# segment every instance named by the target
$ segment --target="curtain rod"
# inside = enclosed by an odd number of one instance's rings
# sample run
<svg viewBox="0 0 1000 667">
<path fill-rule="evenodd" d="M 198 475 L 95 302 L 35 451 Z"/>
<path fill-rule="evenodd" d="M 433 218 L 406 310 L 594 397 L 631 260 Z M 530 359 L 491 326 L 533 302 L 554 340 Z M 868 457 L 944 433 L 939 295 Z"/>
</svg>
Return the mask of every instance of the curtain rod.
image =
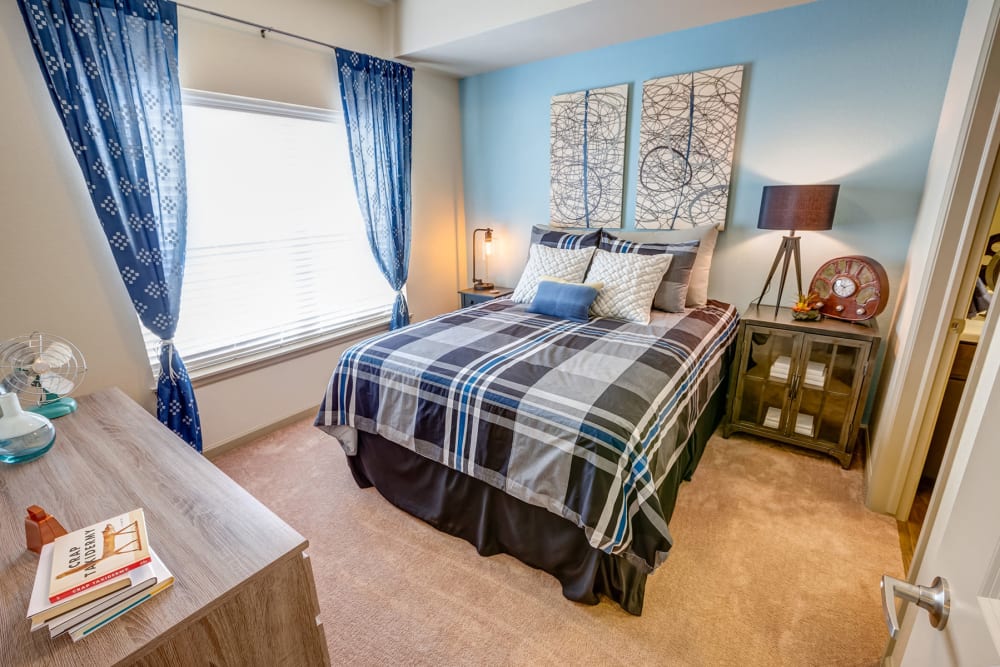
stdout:
<svg viewBox="0 0 1000 667">
<path fill-rule="evenodd" d="M 307 37 L 279 29 L 221 13 L 197 7 L 180 2 L 173 2 L 177 6 L 190 10 L 255 28 L 260 30 L 260 34 L 262 38 L 266 37 L 266 33 L 270 32 L 335 50 L 337 47 L 331 44 Z"/>
</svg>

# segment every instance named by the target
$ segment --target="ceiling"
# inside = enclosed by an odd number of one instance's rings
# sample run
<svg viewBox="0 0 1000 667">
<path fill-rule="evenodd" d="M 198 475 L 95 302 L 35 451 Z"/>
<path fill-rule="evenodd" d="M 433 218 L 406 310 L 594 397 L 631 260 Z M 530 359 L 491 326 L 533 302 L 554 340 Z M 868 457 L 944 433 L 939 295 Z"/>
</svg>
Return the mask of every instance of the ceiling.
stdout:
<svg viewBox="0 0 1000 667">
<path fill-rule="evenodd" d="M 396 8 L 397 57 L 415 64 L 424 64 L 457 76 L 467 76 L 535 61 L 802 4 L 813 0 L 508 0 L 500 3 L 460 0 L 397 0 Z"/>
</svg>

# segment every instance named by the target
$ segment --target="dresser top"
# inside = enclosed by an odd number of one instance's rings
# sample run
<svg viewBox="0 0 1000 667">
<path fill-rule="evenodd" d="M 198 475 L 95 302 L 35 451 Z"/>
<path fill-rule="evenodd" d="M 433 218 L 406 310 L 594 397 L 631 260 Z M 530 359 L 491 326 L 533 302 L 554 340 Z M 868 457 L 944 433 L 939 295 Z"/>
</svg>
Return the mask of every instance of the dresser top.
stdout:
<svg viewBox="0 0 1000 667">
<path fill-rule="evenodd" d="M 776 315 L 774 305 L 762 305 L 758 307 L 752 304 L 742 313 L 741 318 L 746 324 L 772 327 L 811 333 L 839 336 L 868 340 L 878 340 L 880 336 L 877 322 L 874 318 L 859 322 L 850 322 L 827 317 L 814 321 L 795 320 L 792 315 L 793 311 L 786 307 L 779 308 Z"/>
<path fill-rule="evenodd" d="M 111 665 L 136 654 L 183 622 L 196 618 L 212 604 L 237 592 L 241 585 L 276 561 L 294 556 L 306 548 L 305 539 L 118 389 L 110 389 L 79 399 L 79 411 L 53 421 L 58 436 L 50 451 L 35 461 L 14 465 L 0 464 L 0 637 L 0 665 Z M 144 510 L 151 545 L 176 578 L 172 587 L 76 644 L 65 635 L 52 640 L 44 629 L 31 633 L 26 614 L 38 557 L 25 549 L 24 519 L 28 505 L 40 505 L 70 531 L 141 506 Z"/>
</svg>

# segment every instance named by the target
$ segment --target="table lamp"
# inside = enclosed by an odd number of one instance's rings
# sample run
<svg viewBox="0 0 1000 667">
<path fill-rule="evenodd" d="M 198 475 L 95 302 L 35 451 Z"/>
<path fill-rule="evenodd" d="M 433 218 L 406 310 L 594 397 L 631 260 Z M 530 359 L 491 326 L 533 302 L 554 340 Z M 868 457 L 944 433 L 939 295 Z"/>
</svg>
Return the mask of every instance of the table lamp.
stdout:
<svg viewBox="0 0 1000 667">
<path fill-rule="evenodd" d="M 755 303 L 758 308 L 765 294 L 769 291 L 772 279 L 780 261 L 782 268 L 775 308 L 775 316 L 779 309 L 790 260 L 794 259 L 798 293 L 802 295 L 801 267 L 799 237 L 795 235 L 796 231 L 822 231 L 831 229 L 840 185 L 780 185 L 782 186 L 764 186 L 757 228 L 769 230 L 789 230 L 789 234 L 784 237 L 772 264 L 763 289 Z"/>
<path fill-rule="evenodd" d="M 489 257 L 492 253 L 492 228 L 475 228 L 473 235 L 473 290 L 489 290 L 494 288 L 494 284 L 488 281 L 488 265 Z M 484 232 L 483 243 L 483 248 L 485 268 L 484 273 L 485 279 L 478 278 L 476 267 L 476 235 L 480 232 Z"/>
</svg>

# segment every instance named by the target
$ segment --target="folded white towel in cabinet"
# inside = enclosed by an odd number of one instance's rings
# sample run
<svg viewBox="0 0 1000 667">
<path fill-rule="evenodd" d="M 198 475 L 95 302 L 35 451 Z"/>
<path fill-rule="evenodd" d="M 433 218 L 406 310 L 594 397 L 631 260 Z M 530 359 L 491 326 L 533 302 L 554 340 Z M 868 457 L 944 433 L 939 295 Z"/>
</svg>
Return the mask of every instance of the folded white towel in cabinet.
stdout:
<svg viewBox="0 0 1000 667">
<path fill-rule="evenodd" d="M 780 425 L 781 409 L 777 407 L 770 407 L 767 411 L 765 418 L 762 425 L 767 428 L 778 429 Z"/>
<path fill-rule="evenodd" d="M 790 356 L 784 355 L 776 358 L 771 366 L 769 374 L 771 380 L 787 381 L 791 364 Z"/>
<path fill-rule="evenodd" d="M 796 433 L 810 437 L 814 437 L 814 416 L 802 413 L 798 413 L 796 416 L 796 422 L 794 430 Z"/>
<path fill-rule="evenodd" d="M 805 385 L 821 389 L 825 387 L 826 383 L 826 366 L 817 363 L 818 368 L 811 367 L 814 362 L 811 362 L 806 372 L 804 380 Z"/>
</svg>

